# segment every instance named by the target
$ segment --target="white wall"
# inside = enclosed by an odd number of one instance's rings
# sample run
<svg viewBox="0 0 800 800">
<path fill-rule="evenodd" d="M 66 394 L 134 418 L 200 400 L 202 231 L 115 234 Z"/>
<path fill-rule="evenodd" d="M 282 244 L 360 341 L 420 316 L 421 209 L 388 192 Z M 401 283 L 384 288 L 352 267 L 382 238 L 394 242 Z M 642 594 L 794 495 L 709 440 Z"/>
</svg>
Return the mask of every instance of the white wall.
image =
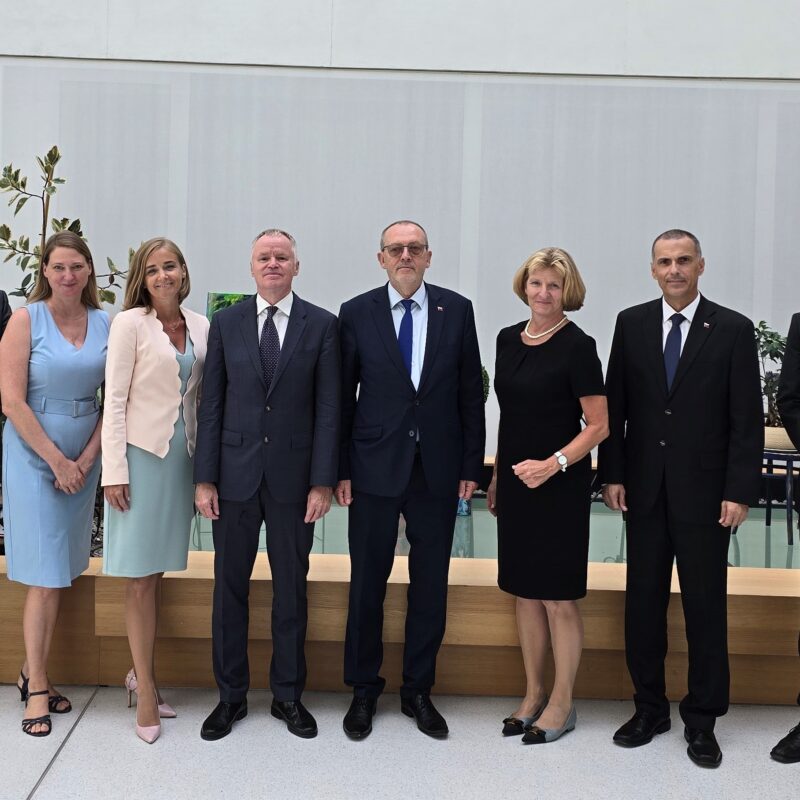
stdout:
<svg viewBox="0 0 800 800">
<path fill-rule="evenodd" d="M 587 305 L 574 319 L 596 338 L 605 361 L 616 311 L 656 294 L 648 272 L 649 243 L 658 232 L 675 225 L 695 231 L 703 243 L 708 267 L 700 288 L 709 296 L 784 330 L 798 303 L 795 257 L 800 188 L 800 54 L 795 39 L 800 16 L 798 0 L 670 0 L 563 0 L 559 3 L 510 0 L 409 0 L 401 4 L 363 0 L 245 0 L 224 6 L 216 0 L 83 0 L 66 10 L 42 0 L 1 0 L 7 57 L 0 57 L 0 163 L 13 162 L 34 177 L 34 157 L 57 143 L 65 155 L 60 168 L 69 181 L 56 197 L 55 214 L 81 217 L 97 261 L 124 263 L 128 246 L 163 233 L 185 246 L 193 277 L 192 307 L 203 310 L 208 290 L 249 290 L 248 247 L 253 234 L 269 224 L 287 228 L 298 237 L 302 267 L 296 288 L 304 297 L 335 310 L 343 300 L 382 281 L 375 257 L 379 230 L 390 220 L 411 216 L 427 226 L 434 254 L 429 280 L 458 289 L 474 300 L 484 362 L 492 369 L 496 330 L 526 316 L 508 285 L 515 268 L 537 247 L 556 243 L 572 251 L 589 287 Z M 15 231 L 36 229 L 32 202 L 14 223 Z M 0 287 L 15 287 L 18 272 L 0 265 Z M 488 451 L 493 448 L 498 409 L 490 399 Z"/>
<path fill-rule="evenodd" d="M 797 45 L 800 11 L 797 0 L 516 0 L 237 0 L 227 3 L 211 0 L 85 0 L 65 6 L 45 0 L 2 0 L 5 54 L 178 62 L 386 69 L 481 71 L 556 74 L 700 77 L 800 78 L 800 49 Z"/>
<path fill-rule="evenodd" d="M 295 288 L 303 297 L 335 310 L 343 300 L 383 281 L 375 256 L 379 230 L 392 219 L 412 217 L 427 226 L 434 255 L 429 280 L 463 291 L 475 304 L 483 360 L 493 373 L 494 339 L 499 328 L 526 317 L 526 310 L 510 291 L 512 272 L 534 249 L 555 243 L 572 251 L 590 289 L 586 306 L 574 319 L 595 337 L 605 360 L 617 310 L 657 294 L 648 269 L 650 241 L 669 227 L 686 227 L 701 237 L 708 265 L 700 288 L 711 298 L 784 329 L 798 302 L 795 256 L 797 211 L 800 206 L 800 86 L 793 83 L 472 75 L 425 73 L 163 65 L 0 58 L 0 161 L 23 167 L 33 176 L 33 157 L 57 142 L 64 154 L 61 170 L 68 181 L 56 197 L 55 215 L 80 216 L 98 263 L 108 255 L 123 264 L 128 246 L 163 233 L 184 245 L 194 280 L 190 306 L 203 311 L 207 291 L 249 290 L 249 243 L 256 231 L 275 224 L 296 234 L 302 269 Z M 29 203 L 14 223 L 15 230 L 36 230 L 35 204 Z M 18 274 L 9 264 L 0 268 L 0 286 L 12 287 Z M 490 405 L 488 450 L 493 448 L 497 406 Z"/>
</svg>

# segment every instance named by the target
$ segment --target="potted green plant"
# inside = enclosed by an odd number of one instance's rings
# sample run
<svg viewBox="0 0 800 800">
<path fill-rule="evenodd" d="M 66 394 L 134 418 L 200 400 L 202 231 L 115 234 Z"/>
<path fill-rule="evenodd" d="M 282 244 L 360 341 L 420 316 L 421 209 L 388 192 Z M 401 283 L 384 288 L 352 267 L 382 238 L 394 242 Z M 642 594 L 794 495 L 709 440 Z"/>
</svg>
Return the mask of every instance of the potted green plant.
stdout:
<svg viewBox="0 0 800 800">
<path fill-rule="evenodd" d="M 760 372 L 762 391 L 764 401 L 765 449 L 791 451 L 795 449 L 781 422 L 776 400 L 782 362 L 786 346 L 786 337 L 769 327 L 765 320 L 761 320 L 754 328 L 760 364 Z"/>
</svg>

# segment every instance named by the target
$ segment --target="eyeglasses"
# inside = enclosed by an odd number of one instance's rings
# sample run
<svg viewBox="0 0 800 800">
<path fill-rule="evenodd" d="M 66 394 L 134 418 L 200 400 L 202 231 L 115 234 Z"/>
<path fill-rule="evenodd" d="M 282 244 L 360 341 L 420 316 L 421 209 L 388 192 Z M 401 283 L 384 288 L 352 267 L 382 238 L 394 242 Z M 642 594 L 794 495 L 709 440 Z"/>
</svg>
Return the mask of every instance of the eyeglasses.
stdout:
<svg viewBox="0 0 800 800">
<path fill-rule="evenodd" d="M 416 243 L 406 245 L 400 244 L 394 244 L 386 245 L 381 249 L 388 253 L 391 257 L 396 258 L 401 257 L 406 248 L 412 257 L 418 257 L 427 251 L 427 245 Z"/>
</svg>

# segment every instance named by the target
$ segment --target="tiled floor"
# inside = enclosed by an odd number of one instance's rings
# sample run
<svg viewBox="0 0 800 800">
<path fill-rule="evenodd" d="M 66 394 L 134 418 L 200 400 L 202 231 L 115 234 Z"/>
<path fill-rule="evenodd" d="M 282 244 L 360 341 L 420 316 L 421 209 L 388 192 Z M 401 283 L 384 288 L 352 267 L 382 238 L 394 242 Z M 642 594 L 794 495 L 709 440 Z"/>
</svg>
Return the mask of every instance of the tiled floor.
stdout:
<svg viewBox="0 0 800 800">
<path fill-rule="evenodd" d="M 127 709 L 122 688 L 71 688 L 68 692 L 75 708 L 71 714 L 54 717 L 53 735 L 36 741 L 20 732 L 21 703 L 13 685 L 0 687 L 0 796 L 5 800 L 137 799 L 274 798 L 370 799 L 523 798 L 534 800 L 641 800 L 672 798 L 796 800 L 800 793 L 800 765 L 780 765 L 769 759 L 769 749 L 799 720 L 800 708 L 736 706 L 718 723 L 717 732 L 725 756 L 718 770 L 701 770 L 688 760 L 677 713 L 673 707 L 674 729 L 645 747 L 627 751 L 611 744 L 612 731 L 631 713 L 631 703 L 579 700 L 577 730 L 547 746 L 522 747 L 518 738 L 504 739 L 499 734 L 500 720 L 513 709 L 507 698 L 438 697 L 437 704 L 450 723 L 451 737 L 441 742 L 418 733 L 412 721 L 400 714 L 397 695 L 382 696 L 372 735 L 362 742 L 350 742 L 341 730 L 341 719 L 349 701 L 346 694 L 308 693 L 304 700 L 319 722 L 320 736 L 306 741 L 290 735 L 282 723 L 269 716 L 270 693 L 251 691 L 249 714 L 224 741 L 204 742 L 199 737 L 200 724 L 217 700 L 214 690 L 169 690 L 164 693 L 180 713 L 177 719 L 164 721 L 162 737 L 151 747 L 138 740 L 133 733 L 134 711 Z"/>
</svg>

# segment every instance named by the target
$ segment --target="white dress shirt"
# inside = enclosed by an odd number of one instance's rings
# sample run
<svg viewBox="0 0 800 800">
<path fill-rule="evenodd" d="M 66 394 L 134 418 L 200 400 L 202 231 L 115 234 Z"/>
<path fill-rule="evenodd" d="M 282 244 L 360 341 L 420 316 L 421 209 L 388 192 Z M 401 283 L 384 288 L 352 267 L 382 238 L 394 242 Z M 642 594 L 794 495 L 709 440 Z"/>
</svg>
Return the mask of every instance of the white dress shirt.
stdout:
<svg viewBox="0 0 800 800">
<path fill-rule="evenodd" d="M 671 317 L 676 313 L 680 313 L 685 317 L 684 321 L 680 324 L 681 334 L 681 355 L 683 350 L 693 318 L 697 310 L 700 299 L 700 294 L 698 293 L 697 297 L 685 308 L 681 312 L 676 312 L 662 296 L 662 302 L 663 322 L 662 351 L 665 347 L 668 334 L 672 327 Z"/>
<path fill-rule="evenodd" d="M 290 292 L 276 304 L 278 310 L 274 313 L 273 320 L 278 334 L 281 348 L 283 344 L 293 303 L 293 293 Z M 267 309 L 272 305 L 266 301 L 260 294 L 256 294 L 258 339 L 260 341 L 264 323 L 269 315 Z"/>
<path fill-rule="evenodd" d="M 410 376 L 415 389 L 418 389 L 424 357 L 427 334 L 428 313 L 426 288 L 423 282 L 415 294 L 410 298 L 413 302 L 411 307 L 412 323 L 412 349 L 411 372 Z M 388 297 L 396 334 L 399 336 L 400 325 L 403 317 L 406 312 L 402 303 L 403 297 L 388 283 Z"/>
</svg>

